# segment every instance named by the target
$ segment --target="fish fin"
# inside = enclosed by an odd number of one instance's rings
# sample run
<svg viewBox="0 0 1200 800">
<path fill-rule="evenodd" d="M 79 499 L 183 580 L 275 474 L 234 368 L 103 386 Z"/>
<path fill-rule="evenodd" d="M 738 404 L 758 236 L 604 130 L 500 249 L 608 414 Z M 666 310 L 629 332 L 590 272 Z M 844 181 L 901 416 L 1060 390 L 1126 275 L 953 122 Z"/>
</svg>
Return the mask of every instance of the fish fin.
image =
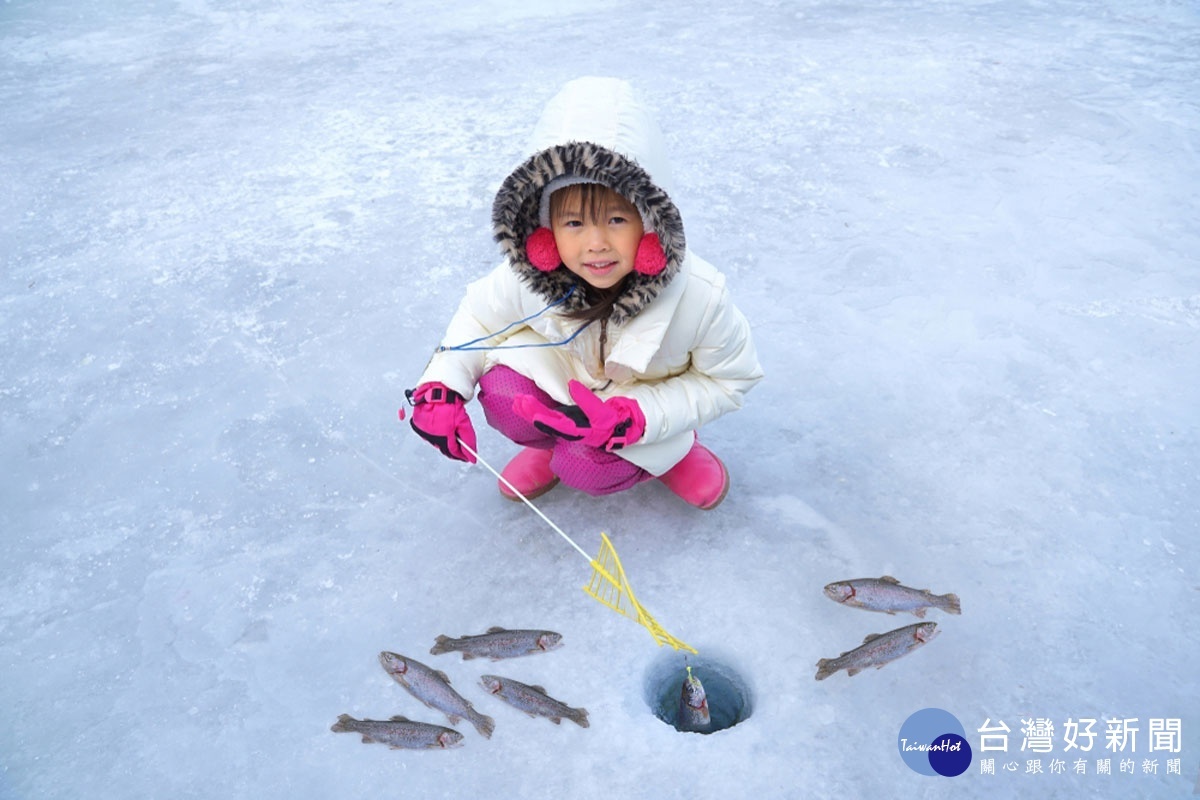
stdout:
<svg viewBox="0 0 1200 800">
<path fill-rule="evenodd" d="M 373 743 L 375 740 L 368 735 L 366 733 L 362 734 L 361 742 L 365 744 L 369 743 Z"/>
<path fill-rule="evenodd" d="M 442 680 L 447 684 L 451 683 L 449 676 L 445 672 L 438 670 L 439 671 L 434 671 L 434 675 Z"/>
<path fill-rule="evenodd" d="M 394 722 L 411 722 L 410 719 L 402 715 L 396 715 L 389 718 L 389 721 Z"/>
<path fill-rule="evenodd" d="M 506 632 L 505 628 L 498 626 L 493 626 L 487 629 L 486 633 L 497 633 Z"/>
<path fill-rule="evenodd" d="M 820 659 L 817 663 L 818 670 L 815 677 L 816 680 L 822 680 L 835 673 L 837 669 L 831 666 L 833 659 Z"/>
<path fill-rule="evenodd" d="M 436 655 L 450 652 L 451 648 L 446 645 L 451 639 L 445 635 L 438 635 L 435 640 L 435 645 L 431 648 L 430 653 Z"/>
<path fill-rule="evenodd" d="M 952 614 L 961 614 L 961 608 L 960 601 L 957 595 L 953 593 L 941 595 L 940 600 L 945 604 L 939 606 L 945 611 Z"/>
<path fill-rule="evenodd" d="M 926 615 L 926 607 L 921 607 L 916 609 L 911 612 L 919 618 L 924 619 Z"/>
<path fill-rule="evenodd" d="M 900 585 L 900 581 L 894 577 L 889 575 L 883 575 L 879 580 L 883 582 L 896 585 Z"/>
<path fill-rule="evenodd" d="M 331 727 L 331 731 L 336 732 L 343 732 L 351 730 L 347 725 L 347 723 L 355 721 L 349 714 L 340 714 L 335 724 Z"/>
<path fill-rule="evenodd" d="M 555 716 L 556 717 L 551 717 L 549 718 L 554 724 L 559 725 L 561 724 L 561 717 Z"/>
<path fill-rule="evenodd" d="M 570 719 L 583 728 L 591 727 L 588 720 L 588 711 L 583 708 L 573 709 Z"/>
<path fill-rule="evenodd" d="M 543 687 L 539 685 L 533 685 L 529 687 L 543 694 L 548 695 L 547 690 Z"/>
<path fill-rule="evenodd" d="M 486 715 L 479 714 L 471 720 L 477 731 L 486 738 L 490 739 L 495 729 L 495 723 L 493 718 Z"/>
<path fill-rule="evenodd" d="M 469 660 L 473 660 L 478 657 L 475 654 L 467 652 L 463 652 L 462 656 L 464 661 Z"/>
<path fill-rule="evenodd" d="M 457 715 L 444 712 L 451 725 L 456 725 L 460 722 L 462 718 Z"/>
<path fill-rule="evenodd" d="M 848 676 L 852 677 L 860 673 L 863 670 L 860 668 L 851 668 L 847 670 Z"/>
<path fill-rule="evenodd" d="M 872 633 L 874 634 L 869 634 L 864 638 L 863 643 L 865 644 L 873 640 L 878 638 L 884 634 Z M 845 655 L 845 653 L 842 654 Z"/>
</svg>

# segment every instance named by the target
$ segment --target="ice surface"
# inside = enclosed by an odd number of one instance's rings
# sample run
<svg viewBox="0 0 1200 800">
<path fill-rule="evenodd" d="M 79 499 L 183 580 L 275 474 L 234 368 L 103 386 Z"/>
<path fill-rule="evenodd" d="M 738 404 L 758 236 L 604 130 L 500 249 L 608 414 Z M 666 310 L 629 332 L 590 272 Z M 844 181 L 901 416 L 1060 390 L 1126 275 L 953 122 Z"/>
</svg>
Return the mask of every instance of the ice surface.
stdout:
<svg viewBox="0 0 1200 800">
<path fill-rule="evenodd" d="M 210 0 L 57 3 L 9 0 L 0 7 L 0 427 L 2 563 L 0 570 L 0 798 L 257 797 L 748 797 L 1183 796 L 1200 775 L 1198 656 L 1200 489 L 1200 18 L 1193 3 L 1164 1 L 551 3 Z M 594 73 L 625 76 L 662 111 L 691 247 L 721 268 L 753 326 L 768 380 L 703 435 L 730 467 L 735 487 L 717 512 L 694 513 L 656 484 L 598 501 L 557 489 L 538 503 L 591 552 L 608 531 L 644 604 L 669 631 L 739 671 L 754 693 L 754 717 L 714 736 L 683 736 L 655 719 L 644 701 L 647 673 L 661 654 L 645 631 L 586 598 L 587 564 L 526 509 L 501 500 L 488 473 L 444 460 L 395 418 L 467 282 L 497 261 L 488 218 L 493 190 L 516 162 L 540 106 L 568 78 Z M 895 752 L 903 720 L 927 705 L 951 710 L 971 735 L 990 717 L 1012 727 L 1010 754 L 1025 772 L 1021 718 L 1140 718 L 1136 774 L 1099 774 L 1067 775 L 979 774 L 946 779 L 917 776 Z M 492 625 L 551 628 L 565 634 L 562 650 L 497 665 L 426 656 L 498 724 L 490 742 L 465 727 L 465 747 L 449 753 L 398 753 L 328 730 L 339 714 L 442 722 L 382 673 L 379 650 L 425 655 L 437 634 L 479 633 Z M 820 591 L 831 580 L 883 574 L 963 598 L 962 617 L 931 614 L 944 631 L 935 642 L 880 671 L 814 682 L 815 663 L 911 620 L 836 607 Z M 484 670 L 512 676 L 590 712 L 590 729 L 527 718 L 476 689 Z M 1150 717 L 1183 720 L 1181 753 L 1147 752 Z M 516 449 L 485 427 L 475 409 L 483 456 L 500 465 Z"/>
</svg>

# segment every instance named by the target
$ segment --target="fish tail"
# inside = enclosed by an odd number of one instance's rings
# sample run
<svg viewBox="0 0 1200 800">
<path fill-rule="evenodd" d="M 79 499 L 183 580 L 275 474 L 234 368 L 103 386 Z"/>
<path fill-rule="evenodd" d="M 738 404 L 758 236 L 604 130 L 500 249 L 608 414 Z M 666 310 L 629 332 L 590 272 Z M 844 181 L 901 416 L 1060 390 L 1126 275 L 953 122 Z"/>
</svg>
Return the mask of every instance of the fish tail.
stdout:
<svg viewBox="0 0 1200 800">
<path fill-rule="evenodd" d="M 954 592 L 940 596 L 940 607 L 946 612 L 957 615 L 961 614 L 961 609 L 959 597 Z"/>
<path fill-rule="evenodd" d="M 480 735 L 490 739 L 495 728 L 495 724 L 494 719 L 489 716 L 477 713 L 471 717 L 471 721 Z"/>
<path fill-rule="evenodd" d="M 355 720 L 350 715 L 346 714 L 340 714 L 336 723 L 331 727 L 331 731 L 336 732 L 345 732 L 353 730 L 347 725 Z"/>
<path fill-rule="evenodd" d="M 588 714 L 587 710 L 583 708 L 579 708 L 577 709 L 572 709 L 571 714 L 567 717 L 583 728 L 589 728 Z"/>
<path fill-rule="evenodd" d="M 435 644 L 433 648 L 431 648 L 430 653 L 436 655 L 451 652 L 453 648 L 447 645 L 451 638 L 445 635 L 438 635 L 435 640 Z"/>
<path fill-rule="evenodd" d="M 823 680 L 836 672 L 838 668 L 833 663 L 834 659 L 820 659 L 817 663 L 818 670 L 815 677 L 816 680 Z"/>
</svg>

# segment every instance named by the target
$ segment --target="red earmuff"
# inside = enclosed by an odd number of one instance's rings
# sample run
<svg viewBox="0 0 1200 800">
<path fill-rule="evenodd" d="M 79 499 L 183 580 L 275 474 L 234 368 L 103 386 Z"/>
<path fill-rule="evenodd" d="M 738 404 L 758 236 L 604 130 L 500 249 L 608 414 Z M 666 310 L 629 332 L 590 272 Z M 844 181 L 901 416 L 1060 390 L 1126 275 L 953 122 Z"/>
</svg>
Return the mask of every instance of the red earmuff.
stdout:
<svg viewBox="0 0 1200 800">
<path fill-rule="evenodd" d="M 561 263 L 561 258 L 558 252 L 553 233 L 548 227 L 538 227 L 526 240 L 526 251 L 529 262 L 537 269 L 544 272 L 554 271 Z"/>
<path fill-rule="evenodd" d="M 642 275 L 655 276 L 662 272 L 667 263 L 667 257 L 656 234 L 651 232 L 644 235 L 639 243 L 635 258 L 634 267 L 635 271 Z"/>
</svg>

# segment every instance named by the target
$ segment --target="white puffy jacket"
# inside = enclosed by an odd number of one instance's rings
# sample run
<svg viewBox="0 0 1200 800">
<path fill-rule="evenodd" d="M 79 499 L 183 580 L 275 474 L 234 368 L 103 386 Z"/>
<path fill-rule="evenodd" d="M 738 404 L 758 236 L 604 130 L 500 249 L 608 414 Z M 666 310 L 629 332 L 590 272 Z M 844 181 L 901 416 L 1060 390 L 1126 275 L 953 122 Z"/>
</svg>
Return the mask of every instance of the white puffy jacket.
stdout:
<svg viewBox="0 0 1200 800">
<path fill-rule="evenodd" d="M 646 431 L 640 442 L 617 451 L 618 455 L 658 476 L 679 462 L 691 447 L 694 429 L 742 405 L 743 395 L 763 377 L 747 322 L 730 299 L 722 274 L 687 249 L 680 216 L 666 189 L 669 180 L 658 128 L 626 83 L 613 79 L 587 78 L 571 82 L 548 104 L 533 135 L 532 155 L 504 181 L 493 207 L 494 230 L 507 258 L 488 275 L 470 285 L 441 342 L 446 349 L 484 338 L 490 350 L 439 350 L 418 382 L 440 381 L 469 399 L 483 371 L 503 363 L 526 376 L 561 403 L 570 403 L 567 381 L 577 379 L 602 397 L 624 396 L 636 399 L 646 418 Z M 657 276 L 635 275 L 610 318 L 584 327 L 558 313 L 581 306 L 584 292 L 571 290 L 577 279 L 563 266 L 551 272 L 540 272 L 527 261 L 523 242 L 537 226 L 542 187 L 561 174 L 595 180 L 620 191 L 637 207 L 649 229 L 660 235 L 668 267 Z M 600 361 L 602 335 L 604 362 Z"/>
</svg>

